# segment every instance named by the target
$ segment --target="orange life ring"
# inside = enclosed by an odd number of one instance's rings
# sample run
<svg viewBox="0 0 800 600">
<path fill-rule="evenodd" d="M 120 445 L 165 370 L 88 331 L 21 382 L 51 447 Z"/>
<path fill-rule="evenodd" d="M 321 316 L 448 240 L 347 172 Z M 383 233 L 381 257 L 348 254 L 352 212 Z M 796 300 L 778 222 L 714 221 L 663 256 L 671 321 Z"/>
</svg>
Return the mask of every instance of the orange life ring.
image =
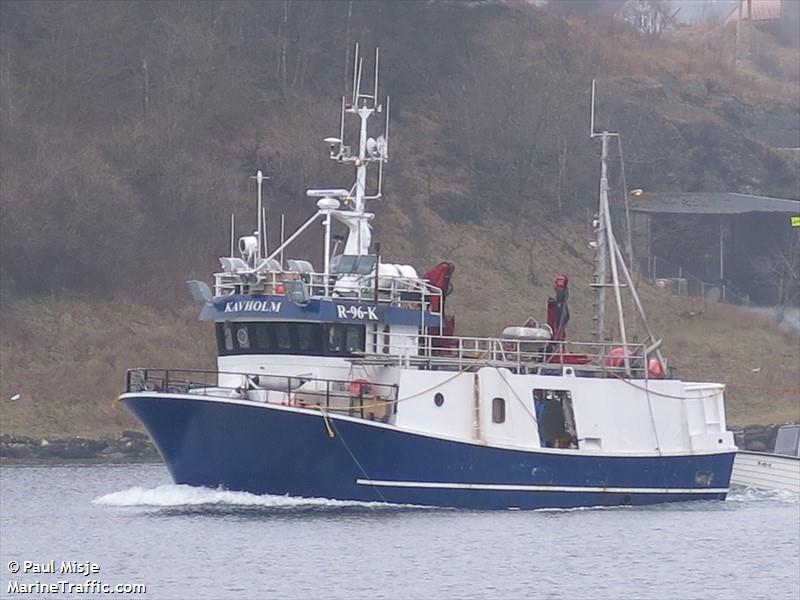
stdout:
<svg viewBox="0 0 800 600">
<path fill-rule="evenodd" d="M 372 391 L 372 385 L 370 381 L 365 379 L 356 379 L 349 382 L 348 386 L 348 390 L 351 396 L 357 397 L 361 397 L 363 395 L 370 395 Z"/>
<path fill-rule="evenodd" d="M 650 358 L 648 362 L 648 374 L 649 378 L 655 379 L 659 379 L 664 377 L 664 372 L 663 367 L 660 361 L 656 358 Z"/>
<path fill-rule="evenodd" d="M 625 363 L 625 359 L 630 359 L 631 357 L 630 353 L 623 347 L 614 347 L 605 355 L 604 363 L 606 367 L 622 367 Z"/>
</svg>

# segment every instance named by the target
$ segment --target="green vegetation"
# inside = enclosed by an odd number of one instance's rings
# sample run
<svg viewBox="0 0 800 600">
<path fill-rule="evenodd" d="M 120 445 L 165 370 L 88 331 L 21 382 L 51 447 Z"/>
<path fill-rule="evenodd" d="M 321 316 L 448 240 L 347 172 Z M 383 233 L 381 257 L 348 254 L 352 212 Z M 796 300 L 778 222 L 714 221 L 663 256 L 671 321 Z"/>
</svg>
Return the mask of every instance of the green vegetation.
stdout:
<svg viewBox="0 0 800 600">
<path fill-rule="evenodd" d="M 386 255 L 421 265 L 450 259 L 458 265 L 454 301 L 459 331 L 490 334 L 531 314 L 541 318 L 553 273 L 565 271 L 573 282 L 573 335 L 589 332 L 591 304 L 583 288 L 592 266 L 584 225 L 595 204 L 599 149 L 586 139 L 590 79 L 599 79 L 599 126 L 623 132 L 630 186 L 654 190 L 726 189 L 797 198 L 798 169 L 763 144 L 739 135 L 749 122 L 762 113 L 797 115 L 797 87 L 771 74 L 734 69 L 722 43 L 684 33 L 646 40 L 617 28 L 606 30 L 520 3 L 318 2 L 4 2 L 0 4 L 0 288 L 2 292 L 0 405 L 2 430 L 23 433 L 112 431 L 133 422 L 109 403 L 122 386 L 125 368 L 136 366 L 212 366 L 211 332 L 195 322 L 183 288 L 186 278 L 207 279 L 219 254 L 226 252 L 229 213 L 241 224 L 254 220 L 252 174 L 258 167 L 271 177 L 267 190 L 270 214 L 286 213 L 288 228 L 298 225 L 312 209 L 302 194 L 306 186 L 347 184 L 350 175 L 329 162 L 320 137 L 337 131 L 337 109 L 354 41 L 369 49 L 380 40 L 384 90 L 392 96 L 392 155 L 377 234 Z M 786 377 L 796 390 L 799 359 L 796 343 L 761 323 L 742 333 L 741 317 L 728 307 L 706 306 L 692 322 L 680 320 L 687 301 L 644 290 L 682 376 L 743 383 L 762 383 L 751 371 L 755 355 L 775 370 L 768 382 Z M 731 388 L 731 413 L 739 423 L 798 418 L 797 393 L 781 394 Z M 317 259 L 320 243 L 312 233 L 302 239 L 299 253 Z M 778 47 L 779 63 L 792 72 L 794 62 Z M 277 218 L 268 227 L 272 246 L 278 235 Z M 12 404 L 6 399 L 19 391 L 22 399 Z"/>
</svg>

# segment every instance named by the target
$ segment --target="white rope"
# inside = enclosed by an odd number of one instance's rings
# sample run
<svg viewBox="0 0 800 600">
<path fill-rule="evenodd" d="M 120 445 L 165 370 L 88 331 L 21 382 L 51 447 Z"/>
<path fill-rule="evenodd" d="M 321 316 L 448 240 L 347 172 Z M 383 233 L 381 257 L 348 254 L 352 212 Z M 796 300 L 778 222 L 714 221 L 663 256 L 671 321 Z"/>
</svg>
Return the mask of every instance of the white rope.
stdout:
<svg viewBox="0 0 800 600">
<path fill-rule="evenodd" d="M 514 396 L 519 402 L 522 406 L 525 411 L 531 418 L 534 424 L 538 427 L 538 421 L 534 413 L 529 410 L 524 400 L 522 400 L 508 380 L 506 379 L 505 375 L 501 369 L 498 369 L 498 372 L 503 380 L 509 388 Z"/>
<path fill-rule="evenodd" d="M 612 376 L 635 388 L 646 392 L 653 395 L 671 399 L 686 400 L 692 399 L 703 400 L 713 398 L 718 396 L 720 392 L 715 392 L 707 395 L 695 396 L 678 396 L 650 390 L 647 386 L 643 387 L 635 384 L 629 380 L 612 373 Z"/>
</svg>

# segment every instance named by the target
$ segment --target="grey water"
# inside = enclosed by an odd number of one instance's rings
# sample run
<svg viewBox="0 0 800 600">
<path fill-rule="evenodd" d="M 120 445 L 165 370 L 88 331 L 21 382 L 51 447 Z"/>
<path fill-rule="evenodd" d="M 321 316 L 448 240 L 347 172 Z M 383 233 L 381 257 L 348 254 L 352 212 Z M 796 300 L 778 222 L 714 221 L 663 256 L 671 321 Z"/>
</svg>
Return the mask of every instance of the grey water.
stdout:
<svg viewBox="0 0 800 600">
<path fill-rule="evenodd" d="M 48 585 L 63 581 L 86 585 L 79 597 L 107 597 L 88 585 L 146 585 L 146 593 L 116 593 L 123 598 L 547 598 L 627 599 L 652 598 L 800 598 L 800 503 L 796 494 L 734 491 L 724 503 L 703 501 L 638 508 L 484 512 L 297 499 L 173 485 L 163 464 L 117 465 L 3 466 L 0 474 L 0 597 L 77 597 L 77 593 L 21 593 L 19 584 Z M 94 574 L 59 573 L 62 561 L 97 564 Z M 53 560 L 57 573 L 34 573 L 49 566 Z"/>
</svg>

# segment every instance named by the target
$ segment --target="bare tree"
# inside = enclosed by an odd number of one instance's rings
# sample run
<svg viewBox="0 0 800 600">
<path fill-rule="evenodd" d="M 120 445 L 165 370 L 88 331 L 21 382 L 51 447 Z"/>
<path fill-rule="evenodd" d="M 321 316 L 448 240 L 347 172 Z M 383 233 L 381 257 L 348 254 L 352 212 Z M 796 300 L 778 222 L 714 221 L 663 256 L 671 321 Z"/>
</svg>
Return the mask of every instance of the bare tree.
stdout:
<svg viewBox="0 0 800 600">
<path fill-rule="evenodd" d="M 657 36 L 670 27 L 674 26 L 679 9 L 673 9 L 669 0 L 628 0 L 619 13 L 620 19 L 631 24 L 640 34 L 651 36 Z"/>
<path fill-rule="evenodd" d="M 763 274 L 764 278 L 774 283 L 776 291 L 775 297 L 779 318 L 787 308 L 800 306 L 800 234 L 795 233 L 788 245 L 776 248 L 768 255 L 754 259 L 753 264 L 757 271 Z"/>
</svg>

